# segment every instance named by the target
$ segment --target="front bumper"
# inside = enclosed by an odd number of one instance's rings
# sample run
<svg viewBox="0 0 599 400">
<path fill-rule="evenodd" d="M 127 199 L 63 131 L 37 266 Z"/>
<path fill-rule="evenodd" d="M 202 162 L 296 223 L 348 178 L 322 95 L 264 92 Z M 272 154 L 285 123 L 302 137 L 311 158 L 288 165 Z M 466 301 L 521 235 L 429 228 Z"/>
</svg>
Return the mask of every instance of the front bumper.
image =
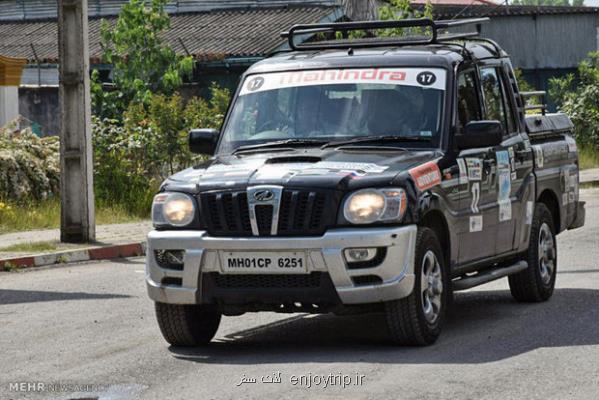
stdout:
<svg viewBox="0 0 599 400">
<path fill-rule="evenodd" d="M 385 228 L 353 228 L 333 229 L 318 237 L 245 237 L 239 238 L 211 237 L 204 231 L 153 231 L 149 233 L 146 266 L 146 280 L 150 299 L 159 302 L 177 304 L 201 304 L 210 294 L 201 292 L 210 290 L 210 286 L 202 288 L 202 275 L 222 274 L 219 251 L 304 251 L 306 255 L 308 273 L 327 273 L 342 304 L 366 304 L 398 299 L 408 296 L 414 288 L 414 257 L 417 229 L 415 225 L 406 226 Z M 344 248 L 369 247 L 386 248 L 386 256 L 379 265 L 363 268 L 349 268 L 344 256 Z M 184 250 L 183 265 L 179 270 L 161 267 L 156 258 L 156 250 Z M 355 283 L 361 281 L 355 278 L 374 275 L 379 282 L 372 284 Z M 260 292 L 259 288 L 253 287 L 254 291 Z"/>
</svg>

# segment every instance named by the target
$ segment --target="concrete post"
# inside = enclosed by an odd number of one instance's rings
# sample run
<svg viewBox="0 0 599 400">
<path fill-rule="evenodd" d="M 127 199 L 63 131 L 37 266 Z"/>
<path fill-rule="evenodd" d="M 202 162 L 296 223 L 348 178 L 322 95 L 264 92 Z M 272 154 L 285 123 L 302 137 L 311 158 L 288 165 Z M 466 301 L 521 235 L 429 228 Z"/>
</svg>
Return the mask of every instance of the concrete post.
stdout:
<svg viewBox="0 0 599 400">
<path fill-rule="evenodd" d="M 91 116 L 89 70 L 89 57 L 87 0 L 58 0 L 58 26 L 60 67 L 59 78 L 60 128 L 61 194 L 61 242 L 87 242 L 95 240 L 95 227 L 91 133 Z"/>
</svg>

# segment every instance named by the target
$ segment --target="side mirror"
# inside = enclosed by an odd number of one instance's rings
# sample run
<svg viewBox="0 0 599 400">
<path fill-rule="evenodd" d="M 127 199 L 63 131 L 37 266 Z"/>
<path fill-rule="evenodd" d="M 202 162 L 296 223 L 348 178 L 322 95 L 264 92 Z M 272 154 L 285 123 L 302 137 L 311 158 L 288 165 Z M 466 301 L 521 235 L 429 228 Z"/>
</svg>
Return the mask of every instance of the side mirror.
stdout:
<svg viewBox="0 0 599 400">
<path fill-rule="evenodd" d="M 215 151 L 218 138 L 219 134 L 219 131 L 214 129 L 192 129 L 189 133 L 188 141 L 189 147 L 191 152 L 200 154 L 204 154 L 213 155 Z"/>
<path fill-rule="evenodd" d="M 462 133 L 455 136 L 458 148 L 463 149 L 491 147 L 501 144 L 503 136 L 503 129 L 501 123 L 496 120 L 486 120 L 484 121 L 472 121 L 466 124 Z"/>
</svg>

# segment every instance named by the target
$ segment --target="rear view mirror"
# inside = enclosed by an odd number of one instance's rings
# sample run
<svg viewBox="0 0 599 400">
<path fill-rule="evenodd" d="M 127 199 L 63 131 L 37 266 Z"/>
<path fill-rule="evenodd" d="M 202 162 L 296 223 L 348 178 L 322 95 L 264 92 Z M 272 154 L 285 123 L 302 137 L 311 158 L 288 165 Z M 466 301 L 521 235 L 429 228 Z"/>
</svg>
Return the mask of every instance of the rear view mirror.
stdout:
<svg viewBox="0 0 599 400">
<path fill-rule="evenodd" d="M 456 141 L 459 149 L 464 149 L 488 147 L 492 147 L 501 144 L 503 135 L 503 129 L 501 123 L 495 120 L 487 120 L 483 121 L 472 121 L 466 124 L 463 130 L 463 133 L 456 135 Z"/>
<path fill-rule="evenodd" d="M 192 129 L 189 133 L 188 143 L 191 152 L 200 154 L 204 154 L 213 155 L 215 151 L 218 138 L 219 134 L 219 131 L 214 129 Z"/>
</svg>

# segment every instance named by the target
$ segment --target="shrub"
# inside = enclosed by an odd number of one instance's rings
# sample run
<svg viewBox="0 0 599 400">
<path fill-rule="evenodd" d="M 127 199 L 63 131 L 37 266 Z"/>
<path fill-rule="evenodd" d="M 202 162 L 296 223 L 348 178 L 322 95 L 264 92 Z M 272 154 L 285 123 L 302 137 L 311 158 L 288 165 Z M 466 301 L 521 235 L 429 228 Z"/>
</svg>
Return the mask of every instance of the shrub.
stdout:
<svg viewBox="0 0 599 400">
<path fill-rule="evenodd" d="M 59 137 L 51 137 L 39 138 L 28 128 L 20 130 L 5 128 L 0 130 L 0 199 L 7 201 L 19 201 L 43 200 L 57 194 L 59 190 L 60 178 L 59 155 Z"/>
<path fill-rule="evenodd" d="M 577 141 L 581 146 L 592 149 L 594 151 L 599 151 L 599 52 L 590 52 L 587 60 L 581 63 L 578 68 L 578 83 L 572 74 L 562 78 L 554 78 L 550 80 L 550 95 L 557 102 L 559 109 L 569 115 L 575 126 L 575 134 Z"/>
</svg>

